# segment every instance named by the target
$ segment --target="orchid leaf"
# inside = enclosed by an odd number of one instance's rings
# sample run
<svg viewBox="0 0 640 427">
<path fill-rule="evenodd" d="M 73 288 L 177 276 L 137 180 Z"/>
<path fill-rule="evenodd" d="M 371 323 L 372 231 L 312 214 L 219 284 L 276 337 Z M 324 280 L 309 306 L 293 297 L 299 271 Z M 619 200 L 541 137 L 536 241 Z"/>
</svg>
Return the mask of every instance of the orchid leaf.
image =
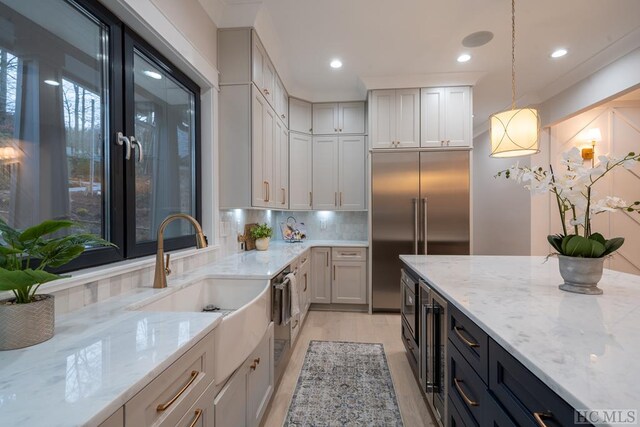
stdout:
<svg viewBox="0 0 640 427">
<path fill-rule="evenodd" d="M 605 256 L 610 254 L 618 250 L 624 243 L 624 238 L 620 237 L 618 237 L 607 240 L 604 246 L 605 250 L 602 256 Z"/>
<path fill-rule="evenodd" d="M 598 233 L 594 233 L 589 236 L 590 241 L 591 240 L 593 240 L 598 242 L 604 245 L 606 244 L 606 240 L 602 234 Z"/>
<path fill-rule="evenodd" d="M 562 243 L 564 236 L 557 234 L 555 235 L 549 235 L 548 234 L 547 239 L 549 243 L 557 252 L 562 253 Z"/>
</svg>

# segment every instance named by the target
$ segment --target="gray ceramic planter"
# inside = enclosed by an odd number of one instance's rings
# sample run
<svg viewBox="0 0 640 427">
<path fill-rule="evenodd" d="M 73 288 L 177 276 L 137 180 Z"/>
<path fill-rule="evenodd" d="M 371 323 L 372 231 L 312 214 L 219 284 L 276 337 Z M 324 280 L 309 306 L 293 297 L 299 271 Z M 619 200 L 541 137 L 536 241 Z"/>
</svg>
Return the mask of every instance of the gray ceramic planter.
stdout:
<svg viewBox="0 0 640 427">
<path fill-rule="evenodd" d="M 37 295 L 38 300 L 34 302 L 26 304 L 19 304 L 11 303 L 14 299 L 8 299 L 0 301 L 0 350 L 10 350 L 22 348 L 35 345 L 50 339 L 54 333 L 55 322 L 54 295 Z"/>
<path fill-rule="evenodd" d="M 564 280 L 564 284 L 559 285 L 560 290 L 576 293 L 594 295 L 599 295 L 604 292 L 597 285 L 602 277 L 604 258 L 591 258 L 571 257 L 558 254 L 560 274 Z"/>
</svg>

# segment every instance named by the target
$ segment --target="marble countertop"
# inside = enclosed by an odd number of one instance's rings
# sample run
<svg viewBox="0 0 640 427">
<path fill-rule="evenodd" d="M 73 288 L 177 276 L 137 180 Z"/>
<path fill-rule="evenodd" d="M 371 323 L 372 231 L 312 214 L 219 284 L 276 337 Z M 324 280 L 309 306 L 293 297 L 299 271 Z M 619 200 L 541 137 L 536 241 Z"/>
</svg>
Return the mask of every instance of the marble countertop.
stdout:
<svg viewBox="0 0 640 427">
<path fill-rule="evenodd" d="M 137 311 L 133 308 L 161 293 L 170 293 L 205 278 L 269 279 L 309 248 L 316 246 L 367 247 L 367 241 L 306 241 L 302 243 L 289 243 L 274 241 L 266 252 L 253 251 L 235 254 L 220 259 L 209 265 L 176 275 L 168 276 L 168 289 L 138 288 L 132 291 L 57 317 L 54 337 L 50 340 L 33 347 L 17 350 L 0 352 L 0 425 L 53 427 L 60 426 L 98 425 L 108 417 L 220 323 L 222 316 L 216 313 L 162 312 Z"/>
<path fill-rule="evenodd" d="M 270 278 L 277 274 L 298 256 L 311 247 L 368 247 L 368 241 L 326 240 L 311 240 L 293 243 L 288 243 L 281 240 L 276 240 L 271 242 L 267 251 L 250 251 L 234 254 L 219 260 L 204 269 L 210 277 L 231 277 L 252 279 L 257 278 Z"/>
<path fill-rule="evenodd" d="M 640 411 L 640 365 L 637 360 L 640 351 L 640 276 L 606 270 L 598 286 L 605 291 L 601 296 L 581 295 L 560 291 L 557 286 L 563 282 L 559 273 L 557 259 L 551 258 L 545 263 L 545 257 L 452 256 L 428 256 L 402 255 L 402 259 L 444 297 L 469 317 L 560 396 L 576 409 L 634 409 Z"/>
</svg>

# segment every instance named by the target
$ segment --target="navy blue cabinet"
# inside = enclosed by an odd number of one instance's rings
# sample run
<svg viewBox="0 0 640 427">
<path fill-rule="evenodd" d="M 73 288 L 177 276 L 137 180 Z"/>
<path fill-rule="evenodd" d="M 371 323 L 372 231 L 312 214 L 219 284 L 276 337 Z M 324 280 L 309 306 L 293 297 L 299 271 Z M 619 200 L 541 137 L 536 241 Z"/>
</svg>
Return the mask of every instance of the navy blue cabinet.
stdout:
<svg viewBox="0 0 640 427">
<path fill-rule="evenodd" d="M 488 381 L 488 335 L 476 324 L 451 304 L 448 304 L 448 335 L 449 339 L 483 380 L 486 384 Z"/>
</svg>

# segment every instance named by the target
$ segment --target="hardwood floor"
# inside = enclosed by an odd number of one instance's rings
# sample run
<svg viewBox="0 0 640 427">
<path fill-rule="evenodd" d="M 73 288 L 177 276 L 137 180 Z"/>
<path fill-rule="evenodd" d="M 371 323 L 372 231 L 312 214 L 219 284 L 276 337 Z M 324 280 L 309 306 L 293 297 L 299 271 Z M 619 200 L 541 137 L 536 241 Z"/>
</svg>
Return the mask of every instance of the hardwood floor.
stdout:
<svg viewBox="0 0 640 427">
<path fill-rule="evenodd" d="M 376 314 L 310 311 L 293 350 L 291 358 L 262 423 L 264 427 L 281 427 L 285 419 L 310 340 L 324 340 L 378 343 L 383 343 L 393 380 L 397 398 L 405 427 L 422 426 L 435 426 L 407 360 L 401 338 L 399 314 Z"/>
</svg>

